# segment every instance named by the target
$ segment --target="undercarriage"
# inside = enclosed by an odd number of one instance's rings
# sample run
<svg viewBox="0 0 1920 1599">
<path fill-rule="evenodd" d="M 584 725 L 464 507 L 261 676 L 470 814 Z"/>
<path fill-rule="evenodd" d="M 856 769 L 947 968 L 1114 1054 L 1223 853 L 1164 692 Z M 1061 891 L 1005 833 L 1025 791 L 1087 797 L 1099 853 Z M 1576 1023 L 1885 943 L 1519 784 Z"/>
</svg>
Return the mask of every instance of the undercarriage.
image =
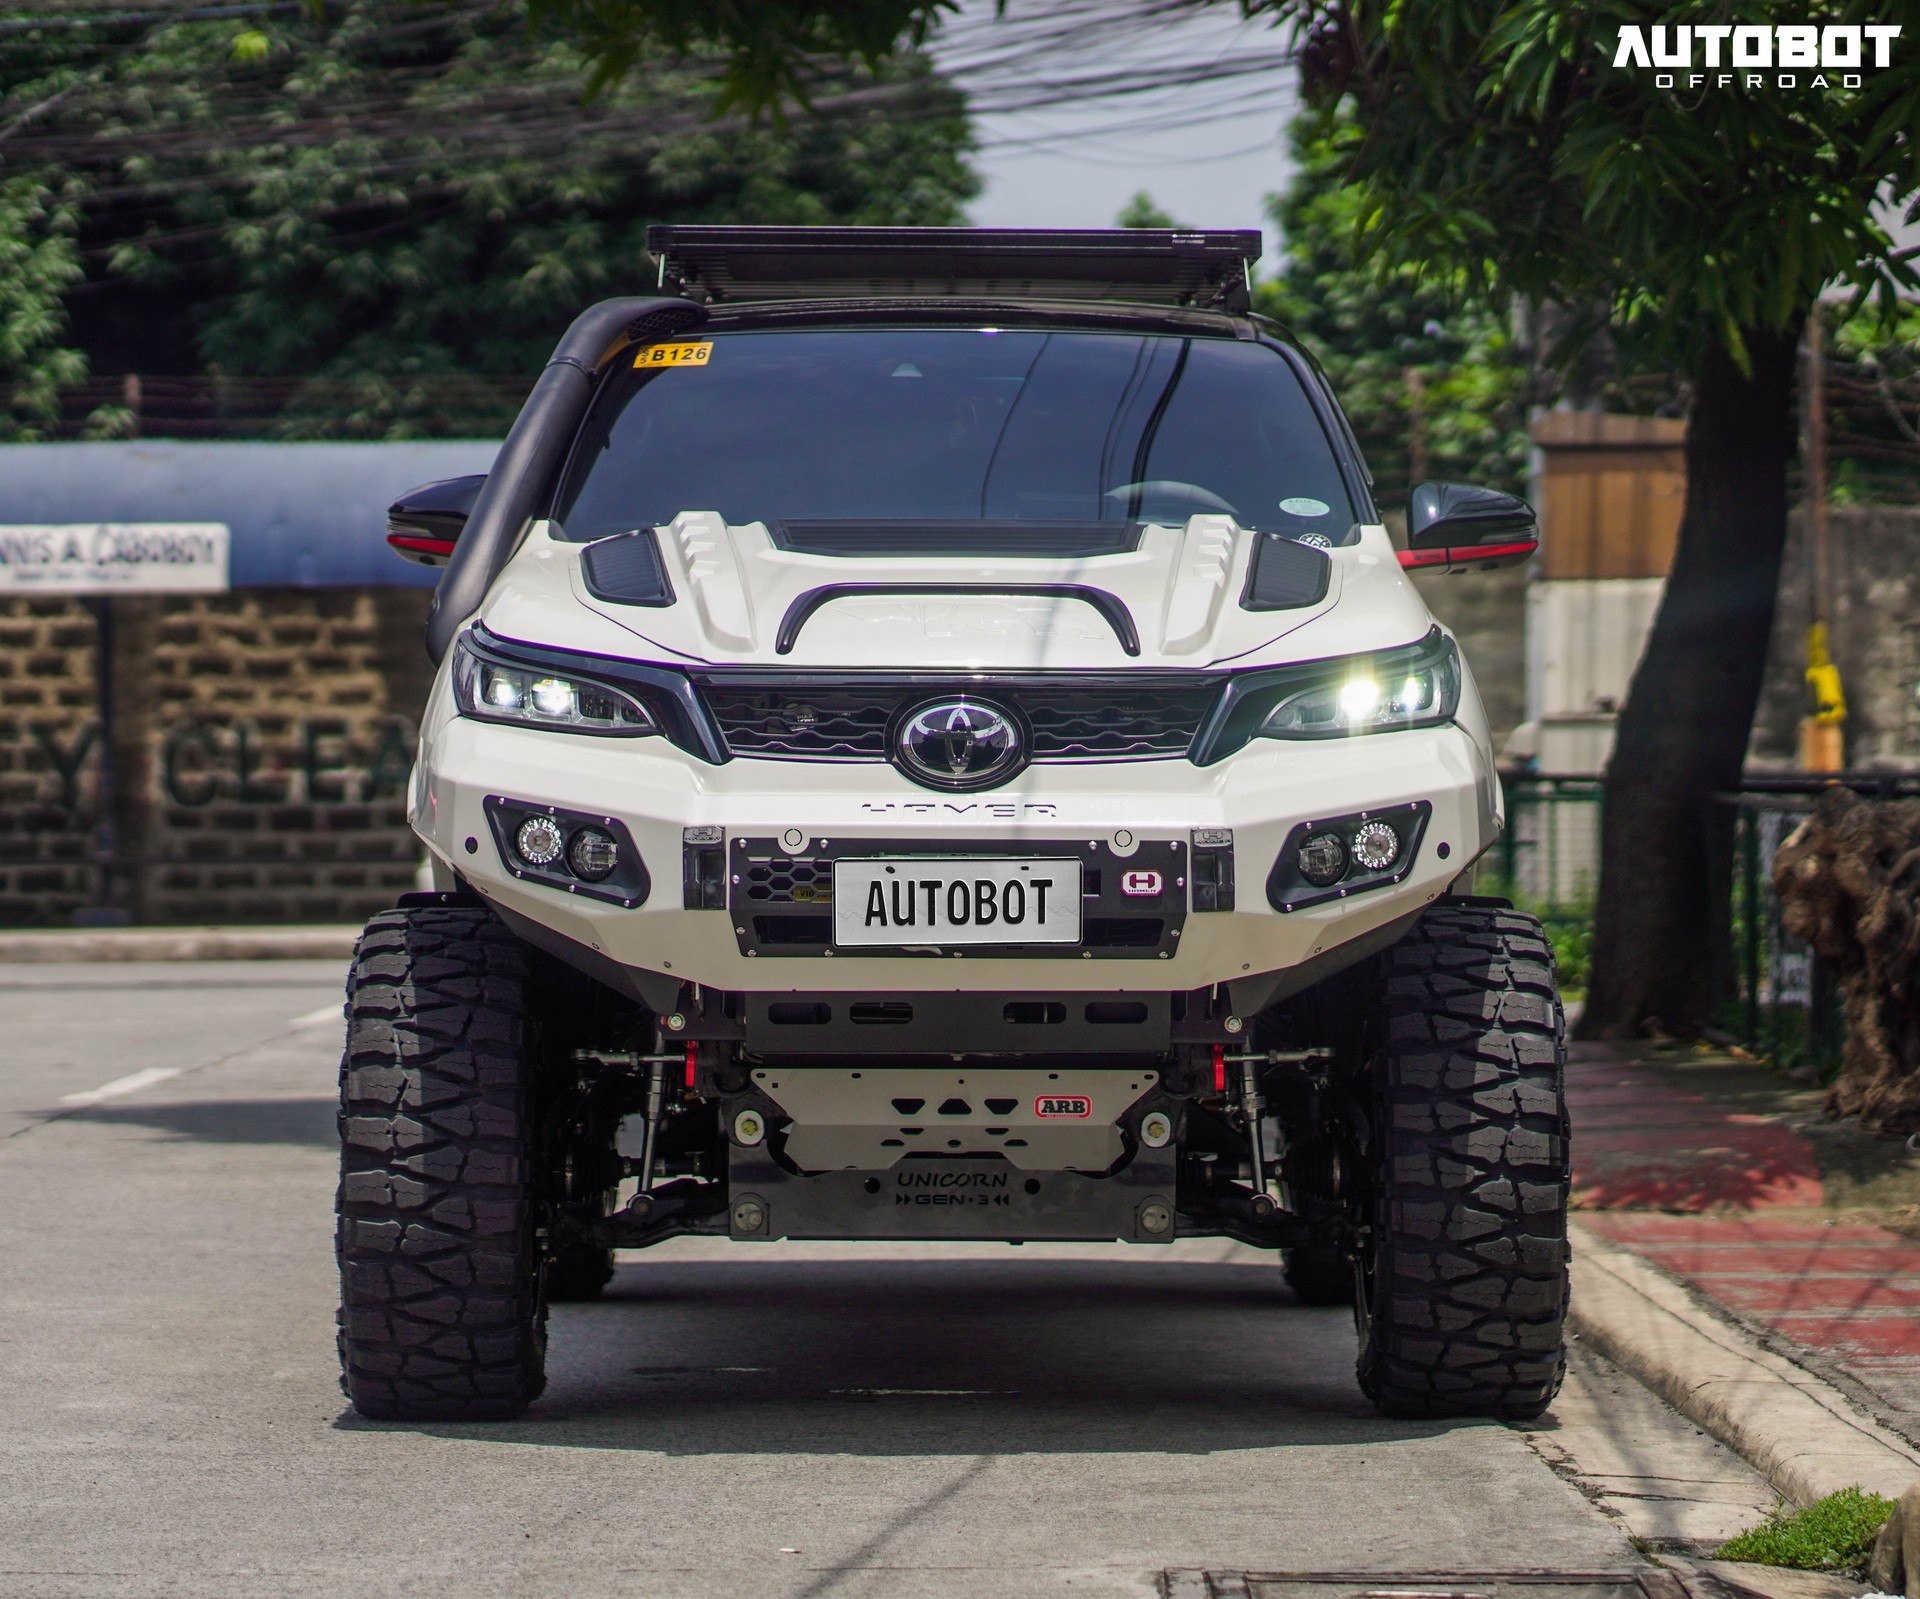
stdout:
<svg viewBox="0 0 1920 1599">
<path fill-rule="evenodd" d="M 1156 1247 L 1208 1236 L 1280 1252 L 1297 1300 L 1353 1304 L 1361 1332 L 1359 1381 L 1380 1408 L 1397 1415 L 1535 1415 L 1552 1397 L 1563 1369 L 1568 1164 L 1561 1012 L 1539 924 L 1494 900 L 1443 900 L 1395 945 L 1248 1019 L 1228 1011 L 1224 992 L 1094 998 L 1080 992 L 937 996 L 955 1050 L 849 1049 L 835 1029 L 912 1028 L 922 996 L 733 994 L 687 987 L 684 1009 L 651 1013 L 517 938 L 487 907 L 426 894 L 368 925 L 349 990 L 349 1052 L 343 1077 L 340 1233 L 344 1380 L 357 1408 L 374 1417 L 482 1419 L 517 1414 L 541 1389 L 548 1303 L 597 1296 L 614 1276 L 614 1254 L 690 1234 L 761 1244 L 782 1239 L 1113 1241 Z M 968 1050 L 967 1007 L 994 1007 L 1001 1025 L 1059 1029 L 1064 1048 L 1026 1053 Z M 819 1051 L 754 1049 L 758 1013 L 770 1026 L 820 1029 Z M 1158 1050 L 1094 1049 L 1102 1028 L 1166 1030 Z"/>
<path fill-rule="evenodd" d="M 1180 1237 L 1227 1236 L 1259 1247 L 1347 1249 L 1352 1243 L 1339 1188 L 1339 1140 L 1353 1141 L 1356 1111 L 1333 1080 L 1333 1048 L 1292 1041 L 1280 1017 L 1252 1029 L 1204 994 L 1094 999 L 1082 994 L 784 997 L 704 992 L 700 1010 L 663 1017 L 647 1050 L 579 1049 L 573 1085 L 553 1105 L 585 1184 L 556 1208 L 556 1236 L 576 1246 L 637 1248 L 688 1232 L 745 1240 L 857 1238 L 1170 1242 Z M 905 1053 L 886 1048 L 887 1034 L 912 1030 L 921 1008 L 931 1008 L 955 1043 L 978 1037 L 970 1017 L 1039 1034 L 1067 1034 L 1056 1051 Z M 828 1053 L 758 1053 L 747 1047 L 745 1016 L 764 1012 L 822 1034 Z M 1182 1034 L 1154 1052 L 1100 1049 L 1100 1032 Z M 837 1043 L 833 1016 L 849 1013 L 867 1048 Z M 609 1125 L 617 1126 L 612 1155 L 602 1149 Z"/>
</svg>

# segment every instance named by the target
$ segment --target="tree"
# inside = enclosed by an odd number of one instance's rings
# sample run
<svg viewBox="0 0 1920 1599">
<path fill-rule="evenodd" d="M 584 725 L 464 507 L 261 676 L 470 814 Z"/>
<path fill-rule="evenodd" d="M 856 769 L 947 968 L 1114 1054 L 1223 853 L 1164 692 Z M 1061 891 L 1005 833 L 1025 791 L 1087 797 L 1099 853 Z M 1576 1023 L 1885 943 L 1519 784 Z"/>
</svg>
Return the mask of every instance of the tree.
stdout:
<svg viewBox="0 0 1920 1599">
<path fill-rule="evenodd" d="M 722 109 L 763 110 L 793 100 L 805 104 L 815 89 L 814 71 L 820 59 L 860 61 L 875 67 L 903 42 L 920 45 L 941 17 L 958 11 L 958 0 L 533 0 L 534 19 L 578 40 L 594 65 L 591 89 L 596 93 L 620 81 L 655 54 L 686 56 L 714 51 L 724 62 Z"/>
<path fill-rule="evenodd" d="M 1156 203 L 1145 189 L 1135 193 L 1115 219 L 1119 227 L 1129 229 L 1172 229 L 1181 225 Z"/>
<path fill-rule="evenodd" d="M 1620 25 L 1691 21 L 1691 13 L 1630 0 L 1359 0 L 1337 8 L 1311 0 L 1278 0 L 1260 9 L 1304 28 L 1303 77 L 1329 119 L 1350 114 L 1361 129 L 1348 164 L 1363 248 L 1499 303 L 1509 294 L 1556 303 L 1693 380 L 1686 507 L 1673 572 L 1619 726 L 1609 779 L 1586 1036 L 1629 1036 L 1655 1025 L 1688 1032 L 1706 1020 L 1713 996 L 1714 881 L 1723 878 L 1731 837 L 1710 819 L 1712 795 L 1738 786 L 1765 657 L 1785 531 L 1797 337 L 1808 307 L 1826 283 L 1843 279 L 1887 303 L 1916 281 L 1875 216 L 1876 200 L 1903 202 L 1915 192 L 1920 75 L 1909 59 L 1865 78 L 1863 89 L 1662 88 L 1654 70 L 1612 66 Z M 1920 4 L 1816 4 L 1794 20 L 1819 25 L 1899 24 L 1914 38 Z M 1731 0 L 1713 13 L 1717 23 L 1771 26 L 1776 9 L 1762 0 Z"/>
<path fill-rule="evenodd" d="M 1344 181 L 1360 132 L 1349 118 L 1326 119 L 1310 114 L 1296 118 L 1288 132 L 1295 174 L 1286 192 L 1269 198 L 1269 211 L 1283 238 L 1279 274 L 1256 287 L 1256 308 L 1289 326 L 1322 362 L 1362 445 L 1384 504 L 1397 505 L 1419 479 L 1467 481 L 1519 491 L 1524 481 L 1528 448 L 1525 428 L 1528 364 L 1510 336 L 1506 319 L 1467 300 L 1412 265 L 1361 261 L 1356 250 L 1362 195 Z"/>
<path fill-rule="evenodd" d="M 652 220 L 950 224 L 978 185 L 964 159 L 971 140 L 960 98 L 913 54 L 813 73 L 813 108 L 778 123 L 715 115 L 715 60 L 644 61 L 589 104 L 581 99 L 588 66 L 579 46 L 516 9 L 424 13 L 404 0 L 351 0 L 316 17 L 301 10 L 226 20 L 108 22 L 0 33 L 0 94 L 32 114 L 0 148 L 0 373 L 12 378 L 15 433 L 47 430 L 55 387 L 72 381 L 84 357 L 98 370 L 211 375 L 273 401 L 266 427 L 285 436 L 407 436 L 502 429 L 555 337 L 584 303 L 651 282 L 641 236 Z M 132 421 L 108 406 L 94 416 L 96 433 Z"/>
</svg>

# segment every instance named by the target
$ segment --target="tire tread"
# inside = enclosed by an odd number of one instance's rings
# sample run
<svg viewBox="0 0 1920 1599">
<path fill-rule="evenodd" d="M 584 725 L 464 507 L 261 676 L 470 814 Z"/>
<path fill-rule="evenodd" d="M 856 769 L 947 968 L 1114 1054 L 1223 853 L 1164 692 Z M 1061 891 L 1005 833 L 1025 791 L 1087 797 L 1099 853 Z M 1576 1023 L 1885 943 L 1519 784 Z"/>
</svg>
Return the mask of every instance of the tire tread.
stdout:
<svg viewBox="0 0 1920 1599">
<path fill-rule="evenodd" d="M 1568 1294 L 1569 1133 L 1564 1100 L 1564 1025 L 1550 944 L 1535 917 L 1483 903 L 1434 906 L 1386 957 L 1384 1037 L 1377 1060 L 1381 1179 L 1374 1212 L 1373 1296 L 1359 1363 L 1360 1386 L 1385 1414 L 1411 1418 L 1478 1416 L 1524 1421 L 1544 1412 L 1565 1376 L 1564 1318 Z"/>
<path fill-rule="evenodd" d="M 486 909 L 434 906 L 402 908 L 373 916 L 359 940 L 348 983 L 347 1044 L 341 1071 L 341 1166 L 336 1247 L 342 1283 L 339 1337 L 343 1390 L 361 1414 L 376 1420 L 499 1420 L 519 1414 L 544 1386 L 544 1310 L 533 1220 L 524 946 Z"/>
</svg>

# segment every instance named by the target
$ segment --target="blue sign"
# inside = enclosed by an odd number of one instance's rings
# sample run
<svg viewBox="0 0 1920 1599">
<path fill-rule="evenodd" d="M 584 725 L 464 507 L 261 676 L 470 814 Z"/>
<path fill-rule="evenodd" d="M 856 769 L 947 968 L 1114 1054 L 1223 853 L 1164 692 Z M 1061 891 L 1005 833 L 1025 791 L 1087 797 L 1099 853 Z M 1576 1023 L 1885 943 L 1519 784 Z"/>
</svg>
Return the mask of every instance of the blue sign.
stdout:
<svg viewBox="0 0 1920 1599">
<path fill-rule="evenodd" d="M 488 471 L 500 444 L 490 440 L 324 443 L 142 441 L 0 445 L 0 525 L 201 523 L 224 524 L 231 530 L 230 580 L 233 587 L 433 586 L 439 573 L 403 561 L 385 545 L 386 507 L 407 490 L 430 481 Z"/>
</svg>

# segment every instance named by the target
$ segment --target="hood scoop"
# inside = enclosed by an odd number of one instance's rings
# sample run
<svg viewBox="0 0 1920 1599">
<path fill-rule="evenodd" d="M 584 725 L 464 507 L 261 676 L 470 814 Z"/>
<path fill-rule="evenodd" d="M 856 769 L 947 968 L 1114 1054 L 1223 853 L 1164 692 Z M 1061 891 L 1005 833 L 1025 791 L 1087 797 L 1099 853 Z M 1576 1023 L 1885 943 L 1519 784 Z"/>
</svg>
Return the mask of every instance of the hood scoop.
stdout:
<svg viewBox="0 0 1920 1599">
<path fill-rule="evenodd" d="M 1344 581 L 1383 558 L 1371 549 L 1333 560 L 1326 551 L 1242 529 L 1229 515 L 1196 514 L 1182 526 L 1126 521 L 1033 522 L 1021 520 L 801 519 L 730 526 L 714 512 L 683 512 L 668 524 L 579 546 L 556 542 L 543 530 L 519 555 L 492 608 L 509 636 L 535 637 L 506 614 L 544 591 L 549 568 L 596 615 L 684 661 L 837 669 L 1110 670 L 1132 666 L 1199 667 L 1243 657 L 1333 609 Z"/>
</svg>

